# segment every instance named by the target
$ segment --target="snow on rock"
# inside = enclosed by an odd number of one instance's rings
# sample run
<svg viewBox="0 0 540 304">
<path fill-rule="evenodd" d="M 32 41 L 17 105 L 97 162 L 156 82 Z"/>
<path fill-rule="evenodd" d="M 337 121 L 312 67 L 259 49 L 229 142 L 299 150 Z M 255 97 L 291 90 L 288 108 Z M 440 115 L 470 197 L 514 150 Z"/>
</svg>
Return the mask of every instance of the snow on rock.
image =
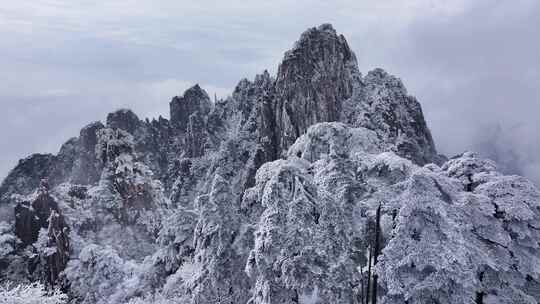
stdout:
<svg viewBox="0 0 540 304">
<path fill-rule="evenodd" d="M 41 181 L 46 178 L 51 172 L 56 158 L 54 155 L 46 154 L 34 154 L 19 161 L 18 165 L 12 170 L 0 186 L 0 208 L 5 204 L 13 204 L 12 195 L 28 195 L 35 191 L 35 189 L 39 187 Z"/>
<path fill-rule="evenodd" d="M 314 161 L 322 157 L 332 155 L 339 155 L 346 153 L 364 152 L 369 153 L 381 152 L 385 149 L 380 146 L 380 141 L 374 131 L 363 128 L 349 128 L 346 124 L 334 122 L 335 123 L 322 123 L 316 124 L 310 127 L 305 134 L 300 137 L 291 147 L 288 152 L 288 157 L 295 156 L 311 161 Z"/>
<path fill-rule="evenodd" d="M 341 120 L 355 126 L 359 126 L 374 130 L 385 142 L 395 145 L 394 151 L 399 155 L 409 159 L 418 164 L 424 164 L 432 162 L 439 163 L 443 162 L 444 157 L 437 155 L 431 134 L 424 119 L 421 107 L 417 100 L 408 94 L 401 80 L 379 68 L 369 72 L 361 80 L 353 94 L 344 104 Z"/>
</svg>

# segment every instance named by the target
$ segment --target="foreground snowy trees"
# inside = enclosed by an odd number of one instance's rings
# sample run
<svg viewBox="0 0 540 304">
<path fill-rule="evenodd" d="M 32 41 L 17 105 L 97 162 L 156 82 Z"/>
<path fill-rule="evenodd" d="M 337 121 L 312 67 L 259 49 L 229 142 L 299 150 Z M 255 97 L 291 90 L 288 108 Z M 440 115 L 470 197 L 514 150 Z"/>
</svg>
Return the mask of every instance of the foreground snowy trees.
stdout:
<svg viewBox="0 0 540 304">
<path fill-rule="evenodd" d="M 5 283 L 0 285 L 0 304 L 63 304 L 67 303 L 68 297 L 64 294 L 57 290 L 53 291 L 46 290 L 46 289 L 41 283 L 34 283 L 26 285 L 16 285 Z"/>
</svg>

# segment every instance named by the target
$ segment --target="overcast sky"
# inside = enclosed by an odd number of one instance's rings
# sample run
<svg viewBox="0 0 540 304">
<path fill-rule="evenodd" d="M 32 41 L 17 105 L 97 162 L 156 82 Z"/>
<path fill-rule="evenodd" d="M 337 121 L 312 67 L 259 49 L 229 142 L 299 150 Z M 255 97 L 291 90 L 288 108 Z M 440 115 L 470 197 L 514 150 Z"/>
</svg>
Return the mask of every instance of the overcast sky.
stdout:
<svg viewBox="0 0 540 304">
<path fill-rule="evenodd" d="M 360 70 L 364 73 L 376 67 L 381 67 L 402 79 L 411 95 L 415 95 L 423 106 L 426 118 L 440 152 L 451 155 L 467 150 L 475 150 L 498 160 L 504 169 L 526 175 L 540 184 L 540 82 L 540 1 L 532 0 L 496 1 L 437 1 L 433 0 L 383 1 L 340 0 L 334 1 L 236 1 L 185 1 L 173 0 L 151 1 L 129 0 L 125 1 L 53 0 L 14 1 L 0 0 L 0 178 L 6 175 L 19 159 L 35 152 L 57 152 L 61 144 L 70 137 L 78 135 L 79 129 L 91 121 L 103 120 L 108 112 L 123 107 L 131 108 L 141 117 L 168 116 L 168 101 L 192 84 L 199 83 L 212 95 L 227 96 L 241 78 L 252 78 L 266 68 L 274 74 L 283 55 L 306 28 L 329 22 L 347 38 L 359 61 Z"/>
</svg>

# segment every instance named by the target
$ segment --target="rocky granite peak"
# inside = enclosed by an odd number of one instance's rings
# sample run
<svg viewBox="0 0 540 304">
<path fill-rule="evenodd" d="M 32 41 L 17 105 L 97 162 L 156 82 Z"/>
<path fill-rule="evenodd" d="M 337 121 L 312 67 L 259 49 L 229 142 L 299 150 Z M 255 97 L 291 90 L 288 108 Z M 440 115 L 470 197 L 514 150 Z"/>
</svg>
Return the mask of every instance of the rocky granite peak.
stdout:
<svg viewBox="0 0 540 304">
<path fill-rule="evenodd" d="M 106 123 L 108 128 L 117 128 L 122 129 L 130 133 L 134 133 L 140 126 L 141 122 L 135 113 L 128 109 L 121 109 L 107 115 Z"/>
<path fill-rule="evenodd" d="M 276 82 L 276 96 L 275 107 L 276 125 L 279 131 L 280 144 L 283 149 L 288 148 L 294 141 L 298 137 L 306 131 L 309 126 L 318 122 L 331 121 L 337 121 L 340 116 L 343 101 L 352 96 L 354 84 L 358 81 L 359 74 L 355 56 L 344 37 L 337 34 L 331 25 L 326 24 L 318 27 L 309 29 L 303 33 L 292 49 L 286 52 L 283 60 L 279 67 Z"/>
<path fill-rule="evenodd" d="M 25 195 L 29 194 L 39 187 L 41 180 L 48 177 L 54 169 L 54 164 L 56 160 L 56 156 L 49 154 L 34 154 L 26 158 L 19 160 L 17 165 L 4 180 L 0 186 L 0 205 L 10 203 L 12 194 L 20 194 Z"/>
<path fill-rule="evenodd" d="M 179 129 L 185 132 L 189 122 L 189 117 L 193 114 L 197 113 L 204 116 L 210 112 L 212 105 L 212 103 L 207 93 L 197 84 L 196 85 L 186 90 L 183 95 L 174 97 L 170 103 L 170 116 L 172 125 Z"/>
<path fill-rule="evenodd" d="M 363 77 L 359 86 L 354 92 L 353 96 L 344 102 L 344 108 L 341 114 L 341 120 L 351 125 L 365 127 L 376 131 L 381 138 L 395 146 L 394 151 L 399 155 L 409 159 L 418 164 L 424 164 L 432 162 L 439 163 L 443 162 L 445 158 L 437 154 L 430 130 L 427 126 L 420 103 L 412 96 L 408 95 L 407 91 L 401 80 L 378 67 Z"/>
<path fill-rule="evenodd" d="M 70 247 L 68 233 L 69 235 L 69 228 L 65 222 L 58 204 L 50 194 L 46 180 L 42 180 L 40 188 L 26 200 L 17 203 L 14 209 L 15 216 L 14 233 L 21 242 L 20 246 L 23 248 L 28 247 L 35 253 L 27 267 L 28 274 L 34 278 L 41 280 L 50 285 L 60 284 L 59 279 L 60 274 L 65 268 L 69 259 Z"/>
</svg>

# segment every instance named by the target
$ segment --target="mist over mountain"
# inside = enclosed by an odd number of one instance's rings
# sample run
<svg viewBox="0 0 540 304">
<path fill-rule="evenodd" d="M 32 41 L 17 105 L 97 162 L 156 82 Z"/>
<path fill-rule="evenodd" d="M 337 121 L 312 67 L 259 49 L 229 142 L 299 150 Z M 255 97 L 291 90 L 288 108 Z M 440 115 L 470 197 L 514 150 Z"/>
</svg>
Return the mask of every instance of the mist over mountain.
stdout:
<svg viewBox="0 0 540 304">
<path fill-rule="evenodd" d="M 379 68 L 365 72 L 359 70 L 357 58 L 344 36 L 337 33 L 330 23 L 307 29 L 284 55 L 275 75 L 265 71 L 251 79 L 241 79 L 227 99 L 213 98 L 198 84 L 169 101 L 169 118 L 141 119 L 129 108 L 110 112 L 103 122 L 92 122 L 81 129 L 79 136 L 67 140 L 57 154 L 33 154 L 21 160 L 0 185 L 0 281 L 18 284 L 41 283 L 30 288 L 60 289 L 72 303 L 246 303 L 253 304 L 288 303 L 537 303 L 540 299 L 540 191 L 532 182 L 521 176 L 504 174 L 520 167 L 522 159 L 512 156 L 496 140 L 505 129 L 497 129 L 478 146 L 502 162 L 503 174 L 494 162 L 469 151 L 449 158 L 438 152 L 420 103 L 411 96 L 400 79 Z"/>
</svg>

